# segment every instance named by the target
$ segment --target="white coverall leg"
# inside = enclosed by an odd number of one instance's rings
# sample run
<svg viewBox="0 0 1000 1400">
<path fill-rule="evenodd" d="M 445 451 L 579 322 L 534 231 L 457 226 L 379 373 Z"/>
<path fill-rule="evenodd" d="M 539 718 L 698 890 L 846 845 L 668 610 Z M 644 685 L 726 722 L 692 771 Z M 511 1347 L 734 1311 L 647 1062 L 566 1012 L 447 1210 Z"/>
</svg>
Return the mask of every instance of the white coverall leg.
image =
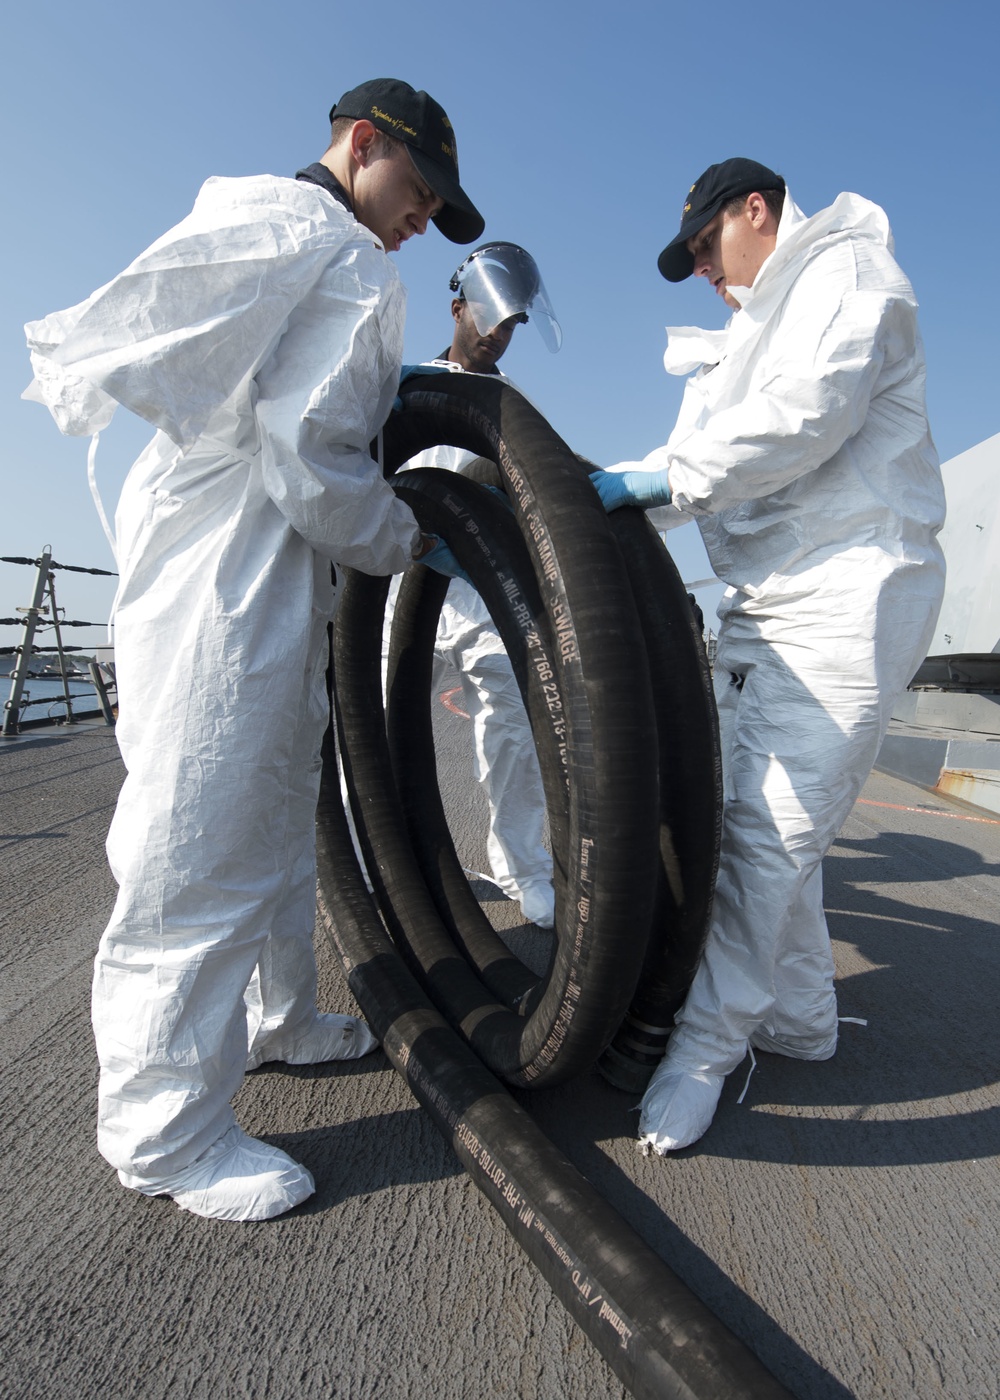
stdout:
<svg viewBox="0 0 1000 1400">
<path fill-rule="evenodd" d="M 725 774 L 724 827 L 712 922 L 704 955 L 662 1060 L 645 1094 L 639 1135 L 658 1151 L 675 1150 L 699 1139 L 712 1120 L 725 1077 L 744 1058 L 748 1043 L 802 1059 L 822 1060 L 834 1055 L 837 1039 L 837 1012 L 831 951 L 822 901 L 822 861 L 869 774 L 894 705 L 926 652 L 936 619 L 919 584 L 911 593 L 904 569 L 882 581 L 866 580 L 878 599 L 879 624 L 863 647 L 853 628 L 865 602 L 845 596 L 799 602 L 794 620 L 731 613 L 721 628 L 715 666 Z"/>
<path fill-rule="evenodd" d="M 271 926 L 246 993 L 249 1052 L 247 1070 L 275 1060 L 294 1065 L 360 1057 L 378 1044 L 365 1024 L 351 1016 L 316 1011 L 317 978 L 313 942 L 316 917 L 316 871 L 315 822 L 322 767 L 321 746 L 329 715 L 325 676 L 327 616 L 318 612 L 313 619 L 310 672 L 302 691 L 289 775 L 286 879 Z"/>
<path fill-rule="evenodd" d="M 545 798 L 531 728 L 508 656 L 482 599 L 470 584 L 458 579 L 451 581 L 438 628 L 434 653 L 458 671 L 462 684 L 463 706 L 473 725 L 473 773 L 489 805 L 487 852 L 493 879 L 510 899 L 520 902 L 523 918 L 543 928 L 553 928 L 555 916 L 552 859 L 544 841 L 547 821 Z M 472 451 L 441 445 L 418 454 L 406 467 L 430 467 L 456 471 L 476 459 Z M 383 673 L 388 652 L 388 631 L 396 593 L 391 592 L 383 641 Z"/>
<path fill-rule="evenodd" d="M 473 771 L 488 803 L 490 825 L 486 847 L 494 879 L 509 897 L 520 902 L 524 919 L 548 929 L 554 924 L 554 897 L 551 856 L 545 844 L 546 804 L 532 733 L 513 668 L 484 606 L 470 586 L 458 580 L 451 585 L 438 634 L 438 651 L 451 662 L 462 681 L 463 703 L 473 725 Z M 460 593 L 458 604 L 452 602 L 452 593 Z"/>
<path fill-rule="evenodd" d="M 242 599 L 206 588 L 204 609 L 192 608 L 178 634 L 169 591 L 147 590 L 119 611 L 117 657 L 122 694 L 141 693 L 142 709 L 123 707 L 117 734 L 128 773 L 108 839 L 109 859 L 120 889 L 115 909 L 94 966 L 93 1018 L 101 1069 L 98 1144 L 125 1184 L 152 1195 L 167 1189 L 183 1205 L 186 1179 L 197 1162 L 198 1189 L 205 1189 L 204 1154 L 211 1152 L 240 1158 L 235 1170 L 247 1176 L 246 1157 L 264 1159 L 248 1173 L 277 1172 L 289 1206 L 312 1191 L 311 1176 L 275 1149 L 251 1141 L 236 1127 L 231 1102 L 247 1066 L 247 1011 L 242 999 L 256 967 L 263 959 L 264 1010 L 295 1017 L 296 1028 L 310 1025 L 315 1013 L 315 968 L 311 943 L 315 886 L 310 854 L 318 750 L 326 713 L 322 692 L 328 586 L 320 590 L 312 628 L 262 647 L 271 619 L 267 609 L 245 609 Z M 199 725 L 197 686 L 204 683 L 206 644 L 229 656 L 216 684 L 231 691 L 230 704 L 215 706 L 214 724 L 234 734 L 216 733 L 216 749 L 225 761 L 206 760 Z M 294 539 L 284 575 L 290 587 L 330 568 Z M 150 632 L 163 638 L 161 683 L 153 689 L 131 670 L 149 664 L 145 641 Z M 152 502 L 143 531 L 152 559 L 158 513 L 175 514 L 175 503 Z M 176 724 L 178 696 L 191 696 L 191 739 Z M 211 827 L 192 826 L 192 809 L 212 813 Z M 238 1209 L 253 1208 L 243 1182 Z M 314 758 L 303 774 L 295 767 L 308 751 Z M 262 1183 L 273 1206 L 276 1182 Z"/>
</svg>

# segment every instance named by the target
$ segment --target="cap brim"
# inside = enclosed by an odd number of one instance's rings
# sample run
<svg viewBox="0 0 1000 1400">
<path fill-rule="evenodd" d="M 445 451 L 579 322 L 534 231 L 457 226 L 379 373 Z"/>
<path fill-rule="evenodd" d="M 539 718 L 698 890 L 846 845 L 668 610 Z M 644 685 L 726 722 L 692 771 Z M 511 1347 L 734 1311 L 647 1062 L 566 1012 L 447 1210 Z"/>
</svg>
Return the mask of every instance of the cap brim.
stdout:
<svg viewBox="0 0 1000 1400">
<path fill-rule="evenodd" d="M 677 283 L 687 279 L 694 272 L 694 256 L 687 250 L 686 241 L 679 243 L 672 243 L 665 248 L 658 257 L 657 264 L 661 276 L 670 282 Z"/>
<path fill-rule="evenodd" d="M 444 236 L 451 241 L 461 244 L 472 242 L 481 237 L 485 227 L 485 221 L 451 172 L 428 157 L 420 150 L 407 143 L 407 149 L 414 165 L 433 193 L 444 201 L 444 207 L 432 220 Z"/>
<path fill-rule="evenodd" d="M 684 223 L 676 236 L 660 254 L 657 264 L 659 272 L 666 280 L 676 283 L 687 279 L 694 272 L 694 257 L 687 247 L 687 241 L 702 230 L 718 214 L 725 201 L 720 201 Z"/>
</svg>

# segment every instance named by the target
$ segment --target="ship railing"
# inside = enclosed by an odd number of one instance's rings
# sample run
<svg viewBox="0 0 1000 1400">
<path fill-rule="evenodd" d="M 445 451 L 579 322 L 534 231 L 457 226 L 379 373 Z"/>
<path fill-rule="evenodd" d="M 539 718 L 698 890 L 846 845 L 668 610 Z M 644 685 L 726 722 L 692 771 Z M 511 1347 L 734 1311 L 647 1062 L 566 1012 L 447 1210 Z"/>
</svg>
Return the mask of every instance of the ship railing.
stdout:
<svg viewBox="0 0 1000 1400">
<path fill-rule="evenodd" d="M 77 619 L 65 619 L 65 611 L 57 606 L 55 590 L 55 569 L 115 577 L 114 572 L 94 567 L 64 564 L 53 561 L 51 546 L 47 545 L 36 559 L 19 556 L 0 556 L 0 561 L 34 567 L 36 574 L 31 604 L 15 609 L 21 617 L 0 619 L 4 625 L 22 625 L 26 631 L 21 645 L 0 648 L 0 653 L 17 657 L 11 676 L 11 690 L 4 707 L 2 738 L 15 737 L 20 729 L 22 712 L 30 706 L 49 705 L 50 714 L 58 706 L 65 706 L 65 715 L 60 717 L 60 723 L 73 724 L 78 719 L 73 710 L 73 701 L 85 698 L 78 692 L 71 692 L 70 685 L 79 675 L 67 665 L 68 653 L 85 651 L 84 647 L 68 645 L 62 641 L 62 629 L 102 625 Z M 42 654 L 42 649 L 34 645 L 36 634 L 50 627 L 54 633 L 58 670 L 63 693 L 61 698 L 31 698 L 25 684 L 31 677 L 32 658 Z M 113 726 L 115 718 L 109 691 L 115 689 L 113 666 L 88 656 L 88 675 L 96 693 L 101 712 L 107 724 Z"/>
</svg>

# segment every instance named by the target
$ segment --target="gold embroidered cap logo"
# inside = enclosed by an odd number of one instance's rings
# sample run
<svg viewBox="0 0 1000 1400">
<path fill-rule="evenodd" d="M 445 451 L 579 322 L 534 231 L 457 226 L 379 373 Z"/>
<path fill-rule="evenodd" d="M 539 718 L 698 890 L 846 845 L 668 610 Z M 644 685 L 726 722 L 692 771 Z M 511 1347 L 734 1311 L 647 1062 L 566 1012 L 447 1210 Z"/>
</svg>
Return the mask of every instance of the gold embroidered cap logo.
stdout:
<svg viewBox="0 0 1000 1400">
<path fill-rule="evenodd" d="M 373 116 L 386 123 L 395 130 L 400 130 L 410 136 L 416 138 L 417 134 L 416 130 L 405 123 L 404 119 L 391 116 L 376 105 L 373 104 L 371 111 Z"/>
</svg>

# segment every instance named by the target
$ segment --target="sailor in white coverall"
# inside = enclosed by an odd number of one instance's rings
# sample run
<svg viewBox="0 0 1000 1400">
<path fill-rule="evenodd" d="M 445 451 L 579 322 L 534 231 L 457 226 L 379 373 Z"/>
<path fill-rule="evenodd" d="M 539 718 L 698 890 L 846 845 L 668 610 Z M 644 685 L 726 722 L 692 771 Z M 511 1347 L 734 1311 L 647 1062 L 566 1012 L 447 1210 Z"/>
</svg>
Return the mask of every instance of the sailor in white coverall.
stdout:
<svg viewBox="0 0 1000 1400">
<path fill-rule="evenodd" d="M 509 898 L 519 901 L 524 919 L 546 929 L 554 925 L 552 858 L 544 843 L 545 801 L 532 734 L 515 676 L 502 641 L 479 594 L 470 583 L 456 577 L 449 586 L 438 627 L 435 651 L 457 670 L 462 685 L 463 707 L 472 722 L 474 774 L 486 797 L 489 811 L 487 850 L 493 878 Z M 452 344 L 433 364 L 437 368 L 491 375 L 512 384 L 497 368 L 518 323 L 532 322 L 551 352 L 559 351 L 561 332 L 535 261 L 521 246 L 496 240 L 474 250 L 450 279 L 454 328 Z M 457 471 L 476 460 L 475 454 L 459 447 L 443 446 L 426 450 L 406 464 L 408 468 L 431 467 Z"/>
<path fill-rule="evenodd" d="M 670 281 L 703 275 L 736 311 L 724 332 L 671 331 L 666 368 L 699 372 L 689 380 L 679 420 L 665 447 L 594 477 L 605 504 L 665 505 L 697 518 L 714 570 L 726 583 L 714 673 L 723 749 L 725 798 L 721 859 L 707 948 L 666 1050 L 643 1099 L 639 1137 L 659 1153 L 697 1141 L 712 1121 L 725 1077 L 752 1047 L 818 1061 L 835 1054 L 838 1026 L 833 964 L 822 899 L 822 860 L 870 771 L 894 705 L 926 653 L 943 593 L 944 561 L 936 537 L 945 513 L 941 478 L 925 412 L 925 366 L 912 289 L 893 258 L 890 229 L 882 209 L 851 193 L 807 220 L 777 175 L 758 163 L 736 158 L 707 170 L 688 193 L 679 233 L 659 258 L 660 272 Z"/>
<path fill-rule="evenodd" d="M 396 80 L 374 80 L 346 94 L 331 112 L 331 144 L 321 161 L 291 178 L 209 179 L 190 214 L 87 302 L 27 327 L 36 379 L 26 395 L 47 403 L 64 433 L 97 433 L 122 403 L 159 430 L 128 475 L 117 514 L 116 662 L 120 704 L 117 736 L 128 772 L 107 843 L 120 894 L 96 960 L 92 1016 L 101 1065 L 98 1145 L 125 1185 L 147 1194 L 170 1194 L 183 1209 L 221 1219 L 268 1219 L 303 1201 L 315 1189 L 311 1174 L 281 1151 L 244 1134 L 230 1103 L 247 1069 L 272 1060 L 303 1063 L 362 1055 L 375 1044 L 364 1022 L 316 1009 L 314 823 L 325 721 L 326 628 L 334 609 L 331 561 L 378 575 L 402 570 L 432 547 L 367 452 L 391 407 L 400 372 L 405 296 L 389 253 L 434 221 L 453 242 L 472 242 L 484 222 L 460 186 L 450 123 L 434 99 Z"/>
</svg>

